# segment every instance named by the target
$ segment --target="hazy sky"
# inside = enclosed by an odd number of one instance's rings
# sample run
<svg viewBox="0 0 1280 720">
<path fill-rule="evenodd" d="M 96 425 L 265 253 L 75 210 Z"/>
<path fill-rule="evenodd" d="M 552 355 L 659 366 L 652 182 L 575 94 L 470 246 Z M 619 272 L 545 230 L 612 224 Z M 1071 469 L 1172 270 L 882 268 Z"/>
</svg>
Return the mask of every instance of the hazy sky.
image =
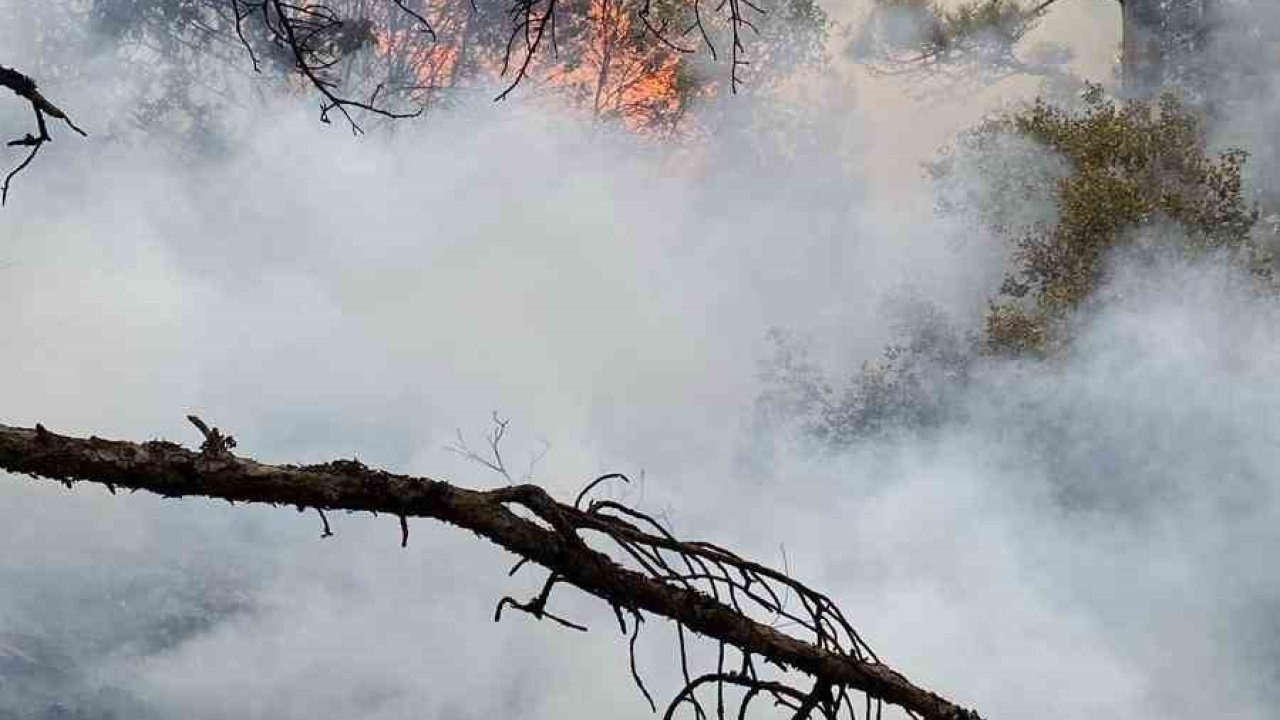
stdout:
<svg viewBox="0 0 1280 720">
<path fill-rule="evenodd" d="M 1104 299 L 1079 319 L 1078 351 L 1057 365 L 989 362 L 964 392 L 958 419 L 937 430 L 870 440 L 836 455 L 816 455 L 751 432 L 770 327 L 808 333 L 823 364 L 852 371 L 890 338 L 884 304 L 907 293 L 938 305 L 961 326 L 975 323 L 999 277 L 1004 250 L 975 228 L 931 216 L 923 188 L 893 179 L 974 117 L 977 100 L 911 101 L 890 86 L 858 79 L 852 89 L 788 107 L 778 149 L 697 166 L 650 143 L 594 130 L 567 114 L 520 104 L 470 107 L 359 140 L 316 121 L 312 103 L 276 99 L 242 112 L 250 133 L 222 161 L 190 162 L 162 148 L 58 139 L 0 214 L 1 422 L 112 437 L 199 440 L 182 417 L 192 410 L 237 435 L 241 454 L 281 463 L 346 458 L 483 487 L 500 481 L 445 450 L 458 428 L 478 442 L 492 410 L 512 418 L 511 457 L 550 447 L 535 478 L 563 497 L 603 470 L 644 475 L 627 499 L 667 516 L 677 530 L 780 563 L 838 599 L 880 656 L 917 680 L 993 718 L 1272 718 L 1278 694 L 1280 576 L 1269 569 L 1279 532 L 1280 306 L 1251 294 L 1224 263 L 1117 259 Z M 57 716 L 203 719 L 651 717 L 626 670 L 626 652 L 608 609 L 567 591 L 562 609 L 594 628 L 584 636 L 517 616 L 492 624 L 492 604 L 504 594 L 536 588 L 537 574 L 507 579 L 508 557 L 468 534 L 417 522 L 405 551 L 394 520 L 336 515 L 324 541 L 315 514 L 110 494 L 8 477 L 0 485 L 0 718 Z M 641 644 L 641 666 L 660 700 L 676 690 L 672 628 L 652 620 Z M 1089 64 L 1115 41 L 1081 3 L 1044 33 L 1075 38 Z M 74 107 L 77 86 L 58 93 Z"/>
</svg>

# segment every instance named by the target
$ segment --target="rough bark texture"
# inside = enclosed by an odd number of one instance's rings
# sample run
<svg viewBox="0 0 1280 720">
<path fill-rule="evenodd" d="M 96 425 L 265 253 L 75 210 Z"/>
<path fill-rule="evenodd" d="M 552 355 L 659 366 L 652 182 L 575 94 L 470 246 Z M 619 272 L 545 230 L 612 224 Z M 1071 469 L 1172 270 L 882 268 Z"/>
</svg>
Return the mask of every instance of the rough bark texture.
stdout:
<svg viewBox="0 0 1280 720">
<path fill-rule="evenodd" d="M 607 532 L 618 532 L 620 527 L 574 505 L 557 502 L 536 485 L 519 485 L 484 491 L 463 489 L 438 480 L 393 474 L 346 460 L 311 466 L 269 465 L 231 455 L 216 430 L 206 436 L 205 448 L 200 453 L 163 440 L 140 443 L 62 436 L 38 426 L 31 429 L 0 425 L 0 469 L 66 483 L 90 481 L 115 489 L 145 490 L 167 497 L 202 497 L 333 510 L 369 511 L 407 517 L 431 518 L 464 528 L 551 571 L 553 575 L 627 612 L 646 611 L 672 619 L 693 631 L 810 675 L 818 686 L 851 689 L 904 708 L 927 720 L 975 720 L 980 716 L 914 684 L 883 663 L 836 652 L 796 638 L 757 621 L 702 592 L 660 581 L 625 567 L 579 539 L 578 532 L 608 525 Z M 544 522 L 524 518 L 508 509 L 509 504 L 523 505 Z"/>
</svg>

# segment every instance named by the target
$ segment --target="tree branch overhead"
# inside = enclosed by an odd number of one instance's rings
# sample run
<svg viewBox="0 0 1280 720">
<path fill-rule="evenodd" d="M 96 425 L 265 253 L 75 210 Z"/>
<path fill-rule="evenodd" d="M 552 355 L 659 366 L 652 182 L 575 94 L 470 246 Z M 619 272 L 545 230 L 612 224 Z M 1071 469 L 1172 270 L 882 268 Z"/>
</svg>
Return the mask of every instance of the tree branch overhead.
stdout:
<svg viewBox="0 0 1280 720">
<path fill-rule="evenodd" d="M 16 70 L 0 65 L 0 86 L 7 87 L 16 94 L 29 102 L 35 115 L 37 134 L 28 133 L 23 137 L 7 142 L 8 147 L 30 147 L 25 159 L 6 175 L 0 187 L 0 206 L 6 202 L 12 179 L 29 166 L 45 143 L 52 141 L 45 119 L 45 115 L 64 121 L 73 131 L 82 136 L 87 136 L 86 132 L 77 126 L 66 113 L 52 103 L 39 92 L 36 82 L 30 77 Z"/>
<path fill-rule="evenodd" d="M 671 718 L 682 705 L 690 705 L 697 717 L 725 717 L 724 689 L 741 690 L 737 716 L 745 717 L 751 701 L 764 697 L 790 709 L 796 717 L 855 718 L 887 702 L 926 720 L 979 720 L 978 714 L 914 684 L 877 658 L 830 598 L 779 572 L 709 543 L 680 541 L 653 517 L 615 501 L 588 498 L 604 482 L 627 480 L 621 475 L 602 476 L 588 486 L 573 504 L 558 502 L 537 485 L 521 484 L 482 491 L 466 489 L 438 480 L 388 473 L 348 459 L 307 466 L 265 464 L 230 454 L 193 451 L 163 440 L 140 443 L 58 435 L 39 425 L 32 429 L 0 425 L 0 469 L 72 485 L 77 480 L 170 497 L 202 497 L 317 509 L 329 533 L 325 510 L 347 510 L 389 514 L 400 518 L 403 544 L 408 540 L 408 518 L 430 518 L 469 530 L 520 557 L 512 573 L 531 562 L 549 571 L 541 592 L 528 602 L 503 597 L 496 612 L 508 607 L 579 629 L 586 628 L 546 610 L 556 584 L 573 585 L 610 605 L 630 646 L 632 678 L 652 704 L 634 661 L 635 644 L 645 612 L 675 622 L 685 683 L 664 713 Z M 719 644 L 718 661 L 712 669 L 693 676 L 685 647 L 686 630 Z M 794 677 L 765 666 L 804 673 L 813 687 L 795 688 Z M 802 628 L 809 638 L 781 632 L 775 624 Z M 716 688 L 716 703 L 699 700 L 699 690 Z M 630 562 L 617 561 L 605 549 Z"/>
</svg>

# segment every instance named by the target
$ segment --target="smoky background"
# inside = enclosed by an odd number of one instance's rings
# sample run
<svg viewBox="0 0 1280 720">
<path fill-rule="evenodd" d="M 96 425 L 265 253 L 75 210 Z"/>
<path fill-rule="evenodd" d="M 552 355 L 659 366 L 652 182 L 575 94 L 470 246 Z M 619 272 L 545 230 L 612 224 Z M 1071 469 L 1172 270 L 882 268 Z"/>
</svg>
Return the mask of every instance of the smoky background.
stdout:
<svg viewBox="0 0 1280 720">
<path fill-rule="evenodd" d="M 182 416 L 193 411 L 236 435 L 240 454 L 278 463 L 344 458 L 482 487 L 504 482 L 446 449 L 459 432 L 480 447 L 493 410 L 513 420 L 505 450 L 515 466 L 544 452 L 533 477 L 562 497 L 606 470 L 632 474 L 628 497 L 676 528 L 772 562 L 833 595 L 887 662 L 989 717 L 1269 717 L 1277 699 L 1279 577 L 1268 568 L 1276 542 L 1280 412 L 1278 308 L 1216 259 L 1115 257 L 1103 299 L 1078 318 L 1077 349 L 1061 364 L 976 360 L 961 383 L 936 382 L 942 412 L 928 425 L 898 424 L 832 448 L 813 444 L 780 414 L 761 415 L 777 367 L 777 331 L 795 337 L 818 376 L 839 383 L 918 320 L 920 306 L 960 335 L 977 327 L 1008 253 L 971 215 L 933 212 L 937 193 L 1036 217 L 1052 213 L 1048 199 L 1022 198 L 991 180 L 1059 170 L 1036 147 L 1010 147 L 936 186 L 919 181 L 918 165 L 984 111 L 1041 89 L 1033 83 L 989 90 L 992 100 L 911 98 L 896 83 L 863 78 L 840 57 L 796 88 L 707 104 L 704 131 L 688 141 L 642 138 L 541 99 L 460 102 L 414 122 L 374 128 L 362 138 L 317 123 L 313 102 L 228 55 L 207 73 L 227 94 L 171 133 L 130 120 L 138 95 L 174 68 L 148 55 L 138 76 L 59 3 L 0 2 L 12 67 L 58 69 L 41 86 L 75 111 L 92 138 L 58 138 L 14 187 L 0 249 L 0 387 L 8 422 L 79 434 L 196 441 Z M 492 624 L 493 602 L 538 580 L 505 577 L 508 557 L 450 529 L 417 522 L 403 551 L 394 520 L 331 515 L 336 537 L 323 540 L 314 514 L 110 494 L 9 478 L 0 488 L 0 718 L 649 717 L 606 609 L 566 592 L 561 610 L 593 627 L 583 636 L 515 617 Z M 1233 103 L 1213 142 L 1251 149 L 1250 181 L 1260 195 L 1274 176 L 1272 66 L 1237 61 L 1266 38 L 1238 32 L 1220 52 Z M 678 686 L 672 629 L 653 621 L 640 641 L 640 669 L 659 698 Z M 1085 32 L 1098 18 L 1083 11 L 1042 30 L 1074 48 L 1086 71 L 1114 52 L 1114 39 Z M 1268 5 L 1232 3 L 1239 28 L 1267 28 Z M 35 26 L 81 38 L 60 45 L 30 38 Z M 5 128 L 28 122 L 18 103 L 4 104 Z"/>
</svg>

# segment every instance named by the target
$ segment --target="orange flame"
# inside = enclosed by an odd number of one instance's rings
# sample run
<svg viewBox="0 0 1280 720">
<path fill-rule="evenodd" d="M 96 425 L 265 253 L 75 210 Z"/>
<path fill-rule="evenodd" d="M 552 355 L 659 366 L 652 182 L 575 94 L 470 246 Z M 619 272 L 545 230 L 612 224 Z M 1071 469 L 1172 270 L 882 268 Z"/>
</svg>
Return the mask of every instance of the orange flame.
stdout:
<svg viewBox="0 0 1280 720">
<path fill-rule="evenodd" d="M 618 123 L 631 131 L 668 133 L 677 130 L 690 96 L 680 86 L 680 53 L 649 38 L 622 0 L 590 0 L 581 32 L 560 32 L 555 52 L 541 51 L 525 81 L 534 92 L 547 91 L 599 120 Z M 435 0 L 426 14 L 436 34 L 435 42 L 423 41 L 420 31 L 404 28 L 391 29 L 390 22 L 377 23 L 381 28 L 375 32 L 376 50 L 382 59 L 411 74 L 414 93 L 418 100 L 430 103 L 441 93 L 461 87 L 483 75 L 497 76 L 502 68 L 502 51 L 479 44 L 472 23 L 478 22 L 468 0 Z"/>
</svg>

